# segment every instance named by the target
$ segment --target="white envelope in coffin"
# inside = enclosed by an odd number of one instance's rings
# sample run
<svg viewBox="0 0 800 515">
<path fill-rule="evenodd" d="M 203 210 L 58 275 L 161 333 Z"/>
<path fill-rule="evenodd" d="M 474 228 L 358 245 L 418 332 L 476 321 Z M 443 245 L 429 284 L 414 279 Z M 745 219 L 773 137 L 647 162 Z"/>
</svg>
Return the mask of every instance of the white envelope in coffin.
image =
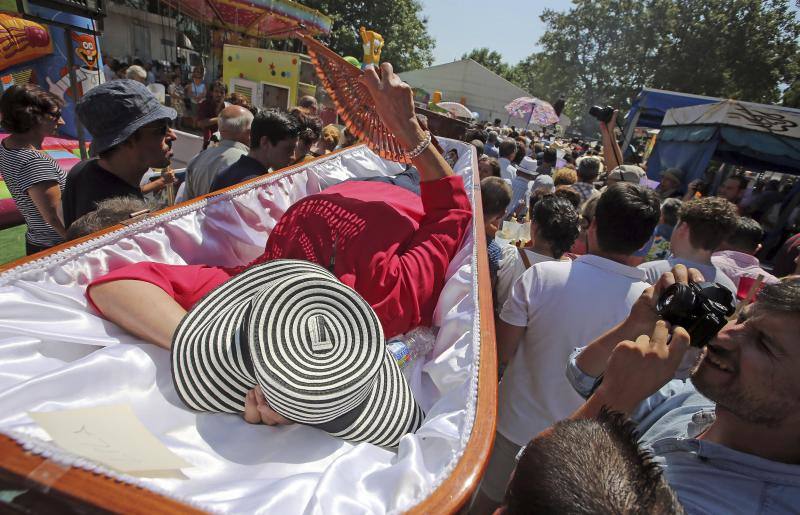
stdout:
<svg viewBox="0 0 800 515">
<path fill-rule="evenodd" d="M 480 340 L 474 224 L 448 271 L 448 281 L 438 303 L 434 324 L 440 327 L 434 352 L 404 371 L 427 418 L 417 433 L 404 436 L 397 453 L 368 444 L 353 445 L 336 439 L 321 431 L 301 425 L 278 427 L 248 425 L 239 416 L 193 412 L 182 405 L 173 387 L 167 351 L 143 343 L 90 311 L 83 295 L 90 280 L 124 264 L 146 260 L 179 264 L 198 263 L 230 266 L 246 263 L 262 252 L 268 234 L 285 210 L 296 200 L 346 178 L 393 174 L 402 171 L 402 166 L 382 160 L 362 145 L 206 200 L 202 200 L 11 269 L 0 275 L 0 431 L 26 442 L 35 452 L 44 450 L 49 437 L 25 413 L 124 403 L 130 404 L 140 420 L 164 445 L 195 466 L 181 470 L 187 479 L 117 477 L 210 511 L 245 513 L 383 513 L 407 510 L 425 499 L 453 470 L 470 436 L 475 415 Z M 457 148 L 461 154 L 455 170 L 471 186 L 474 159 L 472 146 L 443 139 L 446 149 Z M 56 458 L 85 468 L 93 465 L 56 452 Z"/>
</svg>

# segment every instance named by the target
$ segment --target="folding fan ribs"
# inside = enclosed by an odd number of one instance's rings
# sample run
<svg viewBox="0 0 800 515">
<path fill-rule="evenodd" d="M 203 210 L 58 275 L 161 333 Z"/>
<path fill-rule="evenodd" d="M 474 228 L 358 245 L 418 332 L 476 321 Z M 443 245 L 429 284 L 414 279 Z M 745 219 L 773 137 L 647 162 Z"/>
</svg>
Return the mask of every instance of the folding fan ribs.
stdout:
<svg viewBox="0 0 800 515">
<path fill-rule="evenodd" d="M 403 148 L 392 133 L 383 125 L 376 111 L 373 100 L 368 90 L 358 80 L 362 72 L 330 49 L 309 35 L 296 31 L 294 35 L 303 41 L 322 84 L 335 103 L 338 114 L 350 132 L 358 138 L 366 143 L 369 148 L 384 159 L 406 164 L 411 163 L 405 156 Z"/>
</svg>

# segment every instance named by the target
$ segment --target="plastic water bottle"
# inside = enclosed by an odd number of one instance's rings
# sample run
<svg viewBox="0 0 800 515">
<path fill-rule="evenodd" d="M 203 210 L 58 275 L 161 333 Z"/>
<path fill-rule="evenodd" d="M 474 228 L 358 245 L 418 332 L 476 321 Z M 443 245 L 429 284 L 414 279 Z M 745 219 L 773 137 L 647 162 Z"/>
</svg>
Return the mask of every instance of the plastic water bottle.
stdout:
<svg viewBox="0 0 800 515">
<path fill-rule="evenodd" d="M 392 354 L 401 370 L 405 368 L 411 363 L 421 356 L 427 355 L 433 348 L 435 343 L 436 335 L 432 328 L 420 326 L 402 335 L 395 336 L 387 342 L 387 348 Z"/>
</svg>

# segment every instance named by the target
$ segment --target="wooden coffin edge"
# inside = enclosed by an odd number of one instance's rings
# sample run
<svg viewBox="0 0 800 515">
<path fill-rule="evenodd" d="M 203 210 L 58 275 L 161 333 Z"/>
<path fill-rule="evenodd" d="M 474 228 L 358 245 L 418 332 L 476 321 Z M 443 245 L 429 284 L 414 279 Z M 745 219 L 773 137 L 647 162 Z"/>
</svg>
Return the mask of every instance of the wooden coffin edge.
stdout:
<svg viewBox="0 0 800 515">
<path fill-rule="evenodd" d="M 414 514 L 441 513 L 454 513 L 467 505 L 481 480 L 494 442 L 497 406 L 497 361 L 492 297 L 488 268 L 487 252 L 477 252 L 479 310 L 483 315 L 480 320 L 480 352 L 477 400 L 472 432 L 462 455 L 451 474 L 423 501 L 408 512 Z M 106 510 L 139 513 L 165 512 L 174 513 L 200 513 L 197 509 L 148 490 L 76 468 L 71 468 L 50 485 L 42 485 Z M 24 478 L 47 460 L 24 450 L 11 438 L 0 434 L 0 473 L 3 469 Z M 124 227 L 120 224 L 1 266 L 0 273 Z M 243 185 L 305 166 L 305 162 L 251 180 L 159 211 L 149 216 L 160 215 L 189 204 L 230 191 Z M 486 249 L 482 210 L 478 209 L 473 214 L 478 249 Z M 472 157 L 474 205 L 478 208 L 482 205 L 481 200 L 477 158 L 474 152 Z"/>
</svg>

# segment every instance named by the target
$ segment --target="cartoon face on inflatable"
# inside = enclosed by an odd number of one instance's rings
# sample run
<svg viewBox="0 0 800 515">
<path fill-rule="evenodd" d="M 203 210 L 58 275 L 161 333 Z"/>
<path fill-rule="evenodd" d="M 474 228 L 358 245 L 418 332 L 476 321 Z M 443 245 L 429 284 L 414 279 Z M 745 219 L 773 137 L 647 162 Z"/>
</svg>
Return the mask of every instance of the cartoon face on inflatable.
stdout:
<svg viewBox="0 0 800 515">
<path fill-rule="evenodd" d="M 78 56 L 85 64 L 90 69 L 95 69 L 97 66 L 97 51 L 94 37 L 90 35 L 71 33 L 71 37 L 77 44 L 75 51 Z"/>
</svg>

